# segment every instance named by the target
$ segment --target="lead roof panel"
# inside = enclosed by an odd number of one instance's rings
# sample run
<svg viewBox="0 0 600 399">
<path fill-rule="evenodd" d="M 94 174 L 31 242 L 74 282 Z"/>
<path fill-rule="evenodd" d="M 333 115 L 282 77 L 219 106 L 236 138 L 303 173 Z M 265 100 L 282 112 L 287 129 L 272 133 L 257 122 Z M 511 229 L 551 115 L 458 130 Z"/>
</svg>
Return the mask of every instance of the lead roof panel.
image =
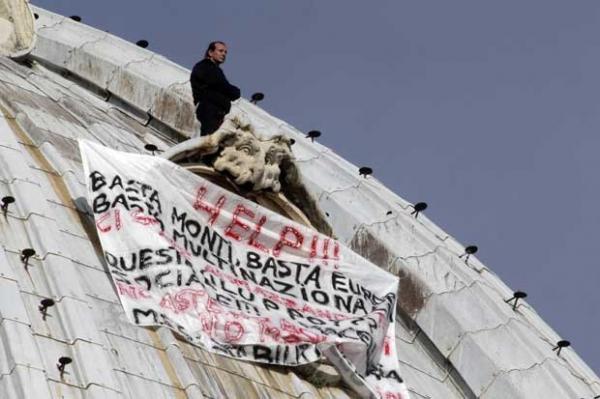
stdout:
<svg viewBox="0 0 600 399">
<path fill-rule="evenodd" d="M 180 137 L 147 124 L 142 116 L 149 108 L 156 109 L 162 92 L 174 96 L 168 106 L 180 117 L 189 117 L 190 96 L 185 83 L 188 71 L 118 38 L 37 8 L 40 15 L 36 57 L 53 67 L 35 63 L 30 68 L 6 59 L 0 59 L 0 98 L 3 111 L 0 120 L 0 195 L 13 195 L 17 200 L 0 220 L 0 365 L 0 396 L 35 398 L 129 398 L 264 397 L 303 398 L 353 397 L 349 389 L 316 377 L 324 371 L 268 367 L 217 356 L 177 339 L 170 331 L 139 328 L 126 321 L 104 263 L 85 200 L 82 170 L 75 142 L 82 137 L 125 151 L 144 152 L 143 145 L 149 142 L 166 149 L 189 134 L 194 118 L 188 118 Z M 405 289 L 415 290 L 403 305 L 419 305 L 401 310 L 396 333 L 403 374 L 414 398 L 490 398 L 573 397 L 600 393 L 598 378 L 569 347 L 558 358 L 551 348 L 558 337 L 525 302 L 515 310 L 503 302 L 511 290 L 474 257 L 467 265 L 459 256 L 465 248 L 424 216 L 412 217 L 410 204 L 387 189 L 372 176 L 367 179 L 358 176 L 358 168 L 318 143 L 311 143 L 299 131 L 242 99 L 236 106 L 269 135 L 283 132 L 296 138 L 300 168 L 312 193 L 320 202 L 343 241 L 402 277 Z M 97 94 L 125 71 L 136 78 L 131 98 L 111 99 Z M 98 91 L 90 90 L 89 82 L 68 79 L 67 67 L 98 80 Z M 42 298 L 52 298 L 57 302 L 44 321 L 38 307 Z M 62 378 L 55 365 L 59 356 L 70 356 L 74 360 Z M 21 249 L 32 246 L 37 251 L 26 270 L 20 256 Z M 82 60 L 100 60 L 97 71 L 83 69 Z M 130 67 L 111 56 L 113 50 L 126 53 Z M 171 129 L 178 121 L 164 121 Z"/>
</svg>

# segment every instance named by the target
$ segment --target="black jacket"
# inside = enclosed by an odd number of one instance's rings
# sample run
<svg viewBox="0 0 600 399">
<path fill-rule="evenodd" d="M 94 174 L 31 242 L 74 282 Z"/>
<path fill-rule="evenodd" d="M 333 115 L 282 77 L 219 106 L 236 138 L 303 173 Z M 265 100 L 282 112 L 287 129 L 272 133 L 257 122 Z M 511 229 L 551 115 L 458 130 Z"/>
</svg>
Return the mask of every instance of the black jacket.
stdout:
<svg viewBox="0 0 600 399">
<path fill-rule="evenodd" d="M 220 67 L 208 59 L 204 59 L 195 65 L 192 71 L 190 79 L 193 94 L 194 104 L 201 103 L 200 107 L 208 107 L 217 109 L 225 114 L 229 112 L 231 107 L 231 102 L 240 97 L 240 89 L 229 83 Z"/>
</svg>

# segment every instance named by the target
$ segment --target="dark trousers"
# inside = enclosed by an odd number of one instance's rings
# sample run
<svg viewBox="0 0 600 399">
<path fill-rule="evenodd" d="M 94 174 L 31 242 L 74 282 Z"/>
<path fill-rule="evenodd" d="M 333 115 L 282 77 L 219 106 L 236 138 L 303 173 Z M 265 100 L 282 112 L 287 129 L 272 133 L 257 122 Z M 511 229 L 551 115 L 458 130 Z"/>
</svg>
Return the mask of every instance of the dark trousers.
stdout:
<svg viewBox="0 0 600 399">
<path fill-rule="evenodd" d="M 223 122 L 226 112 L 208 104 L 198 104 L 196 111 L 196 115 L 201 124 L 201 136 L 209 135 L 213 133 L 220 127 Z"/>
</svg>

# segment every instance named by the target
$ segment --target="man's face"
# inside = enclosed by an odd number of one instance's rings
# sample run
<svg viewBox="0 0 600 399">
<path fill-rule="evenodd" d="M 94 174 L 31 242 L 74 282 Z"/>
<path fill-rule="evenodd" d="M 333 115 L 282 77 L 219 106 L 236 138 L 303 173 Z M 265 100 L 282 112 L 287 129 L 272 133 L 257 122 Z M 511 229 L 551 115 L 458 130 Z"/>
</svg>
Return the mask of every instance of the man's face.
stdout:
<svg viewBox="0 0 600 399">
<path fill-rule="evenodd" d="M 218 65 L 224 63 L 226 59 L 227 53 L 227 48 L 224 44 L 218 43 L 215 44 L 215 49 L 211 51 L 209 51 L 208 56 L 209 54 L 209 59 Z"/>
</svg>

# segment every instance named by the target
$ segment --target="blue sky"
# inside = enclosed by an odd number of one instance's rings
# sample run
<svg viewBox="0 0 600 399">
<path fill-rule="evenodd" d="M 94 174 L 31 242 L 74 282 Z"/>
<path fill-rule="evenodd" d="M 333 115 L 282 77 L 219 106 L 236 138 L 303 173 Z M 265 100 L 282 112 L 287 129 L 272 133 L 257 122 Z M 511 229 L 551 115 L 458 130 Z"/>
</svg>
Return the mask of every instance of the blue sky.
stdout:
<svg viewBox="0 0 600 399">
<path fill-rule="evenodd" d="M 245 97 L 258 90 L 267 94 L 262 107 L 303 131 L 318 129 L 324 133 L 320 141 L 357 165 L 371 165 L 377 178 L 406 200 L 429 202 L 428 217 L 464 244 L 476 244 L 480 247 L 479 258 L 511 287 L 528 292 L 528 301 L 598 374 L 600 370 L 600 267 L 596 251 L 600 237 L 599 184 L 596 175 L 600 169 L 600 2 L 589 0 L 574 2 L 546 0 L 488 2 L 476 1 L 295 1 L 143 1 L 33 0 L 34 4 L 64 15 L 80 15 L 85 23 L 132 41 L 148 39 L 151 49 L 190 69 L 201 56 L 208 41 L 219 39 L 229 43 L 229 57 L 224 69 L 230 81 L 240 86 Z"/>
</svg>

